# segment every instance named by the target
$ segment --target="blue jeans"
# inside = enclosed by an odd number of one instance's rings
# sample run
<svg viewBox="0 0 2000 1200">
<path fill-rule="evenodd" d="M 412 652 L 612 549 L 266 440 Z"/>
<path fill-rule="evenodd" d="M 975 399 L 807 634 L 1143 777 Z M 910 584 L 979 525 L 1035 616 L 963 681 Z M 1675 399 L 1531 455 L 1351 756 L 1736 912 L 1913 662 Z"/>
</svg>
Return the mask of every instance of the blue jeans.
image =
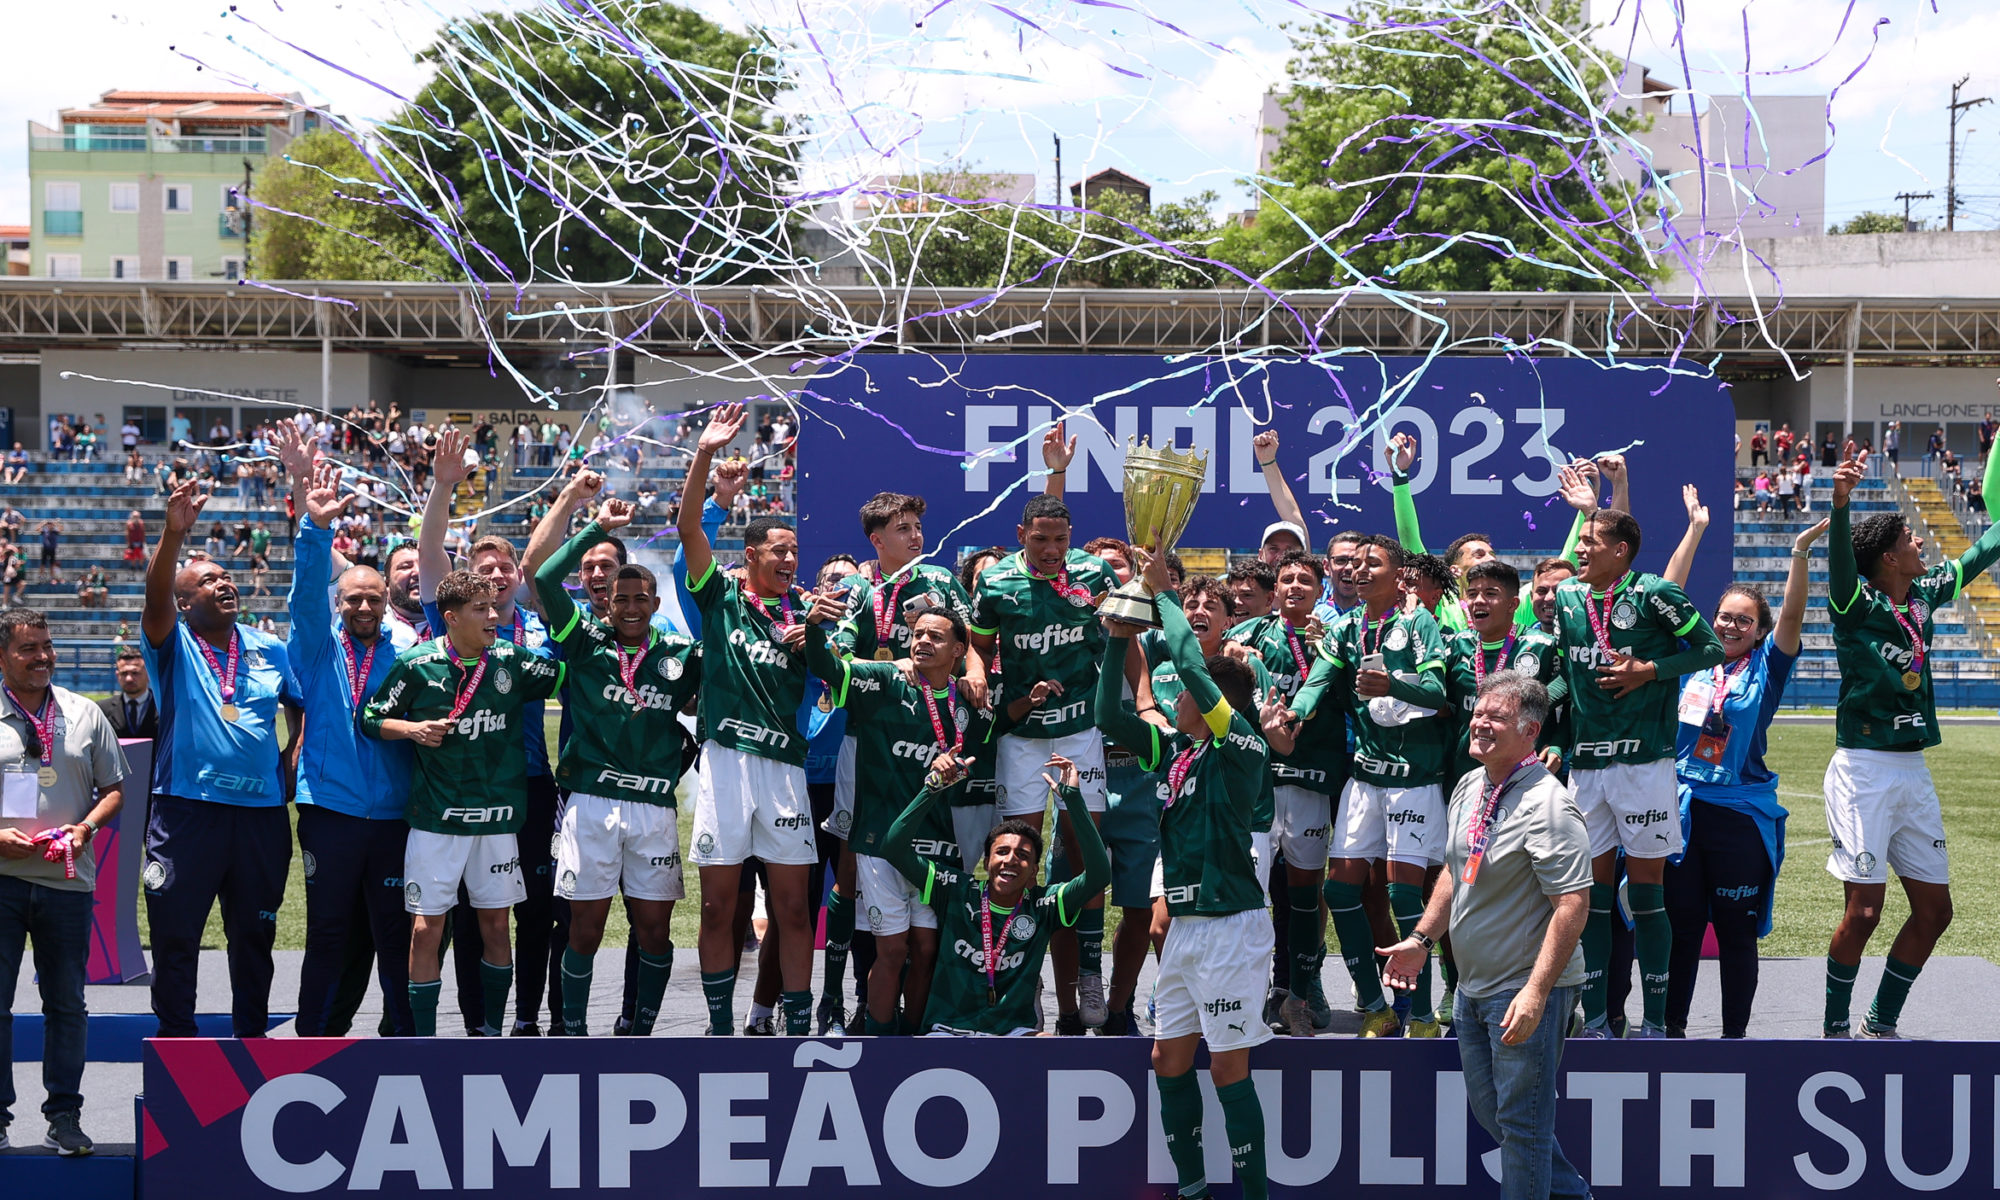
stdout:
<svg viewBox="0 0 2000 1200">
<path fill-rule="evenodd" d="M 59 890 L 13 876 L 0 875 L 0 1132 L 10 1123 L 15 1095 L 12 1057 L 13 1035 L 11 1007 L 27 942 L 32 938 L 34 967 L 38 975 L 45 1019 L 43 1079 L 47 1097 L 42 1107 L 43 1114 L 80 1113 L 82 1102 L 80 1090 L 86 1055 L 87 1019 L 85 1000 L 86 969 L 90 943 L 93 893 Z"/>
<path fill-rule="evenodd" d="M 1591 1192 L 1582 1177 L 1564 1157 L 1555 1137 L 1556 1077 L 1576 988 L 1552 988 L 1539 1025 L 1526 1042 L 1511 1047 L 1502 1043 L 1502 1022 L 1518 988 L 1482 998 L 1456 993 L 1453 1031 L 1458 1041 L 1468 1101 L 1475 1119 L 1499 1144 L 1502 1154 L 1502 1200 L 1587 1200 Z"/>
</svg>

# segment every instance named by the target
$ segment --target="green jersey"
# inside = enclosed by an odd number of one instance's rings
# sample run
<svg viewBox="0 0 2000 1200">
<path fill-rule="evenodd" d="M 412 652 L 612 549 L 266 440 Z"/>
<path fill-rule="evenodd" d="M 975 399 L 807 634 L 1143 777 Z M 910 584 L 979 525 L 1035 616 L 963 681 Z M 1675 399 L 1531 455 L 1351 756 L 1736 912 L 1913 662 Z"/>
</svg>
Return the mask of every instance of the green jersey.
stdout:
<svg viewBox="0 0 2000 1200">
<path fill-rule="evenodd" d="M 1346 780 L 1349 757 L 1345 715 L 1336 708 L 1327 708 L 1299 725 L 1291 754 L 1272 753 L 1272 776 L 1277 785 L 1298 787 L 1321 794 L 1337 797 Z M 1277 696 L 1288 704 L 1308 679 L 1317 646 L 1301 631 L 1276 612 L 1242 623 L 1231 630 L 1228 637 L 1251 648 L 1254 661 L 1266 668 Z"/>
<path fill-rule="evenodd" d="M 847 610 L 835 634 L 834 643 L 843 654 L 873 661 L 885 647 L 893 660 L 910 656 L 910 631 L 903 607 L 920 596 L 954 614 L 969 627 L 972 623 L 972 604 L 956 577 L 942 567 L 922 563 L 884 581 L 879 570 L 848 576 L 841 584 L 848 590 Z"/>
<path fill-rule="evenodd" d="M 565 789 L 611 798 L 675 807 L 677 785 L 683 770 L 683 744 L 678 714 L 700 690 L 702 659 L 701 645 L 679 634 L 650 630 L 648 644 L 635 653 L 620 646 L 610 628 L 573 601 L 563 584 L 588 550 L 610 536 L 593 521 L 548 559 L 535 575 L 535 585 L 552 638 L 561 647 L 568 670 L 564 700 L 571 716 L 569 741 L 562 747 L 554 778 Z"/>
<path fill-rule="evenodd" d="M 974 599 L 973 634 L 996 637 L 998 652 L 1006 662 L 1005 695 L 1023 696 L 1044 679 L 1062 684 L 1063 694 L 1046 707 L 1029 712 L 1017 730 L 1022 736 L 1053 739 L 1090 729 L 1094 723 L 1091 706 L 1106 634 L 1095 609 L 1104 592 L 1118 583 L 1116 574 L 1102 559 L 1071 549 L 1062 577 L 1052 579 L 1032 573 L 1022 552 L 1010 556 L 981 574 Z"/>
<path fill-rule="evenodd" d="M 1469 730 L 1479 682 L 1490 673 L 1511 669 L 1534 678 L 1553 690 L 1567 690 L 1560 682 L 1560 653 L 1553 639 L 1537 626 L 1490 643 L 1469 627 L 1448 635 L 1445 640 L 1447 654 L 1446 691 L 1458 732 L 1451 778 L 1455 780 L 1480 765 L 1469 756 Z M 1551 745 L 1552 721 L 1546 721 L 1537 743 L 1539 749 Z"/>
<path fill-rule="evenodd" d="M 1843 505 L 1833 509 L 1829 534 L 1829 607 L 1840 674 L 1835 740 L 1839 747 L 1865 749 L 1910 749 L 1934 746 L 1942 739 L 1936 720 L 1930 655 L 1935 644 L 1933 618 L 1938 608 L 1955 600 L 1968 579 L 1976 579 L 2000 559 L 2000 525 L 1992 525 L 1960 559 L 1939 565 L 1911 583 L 1905 602 L 1900 605 L 1860 578 L 1853 549 L 1849 510 Z"/>
<path fill-rule="evenodd" d="M 1294 698 L 1292 707 L 1302 718 L 1316 714 L 1323 701 L 1346 711 L 1355 737 L 1351 776 L 1358 781 L 1389 788 L 1408 788 L 1444 783 L 1458 729 L 1448 709 L 1444 682 L 1445 650 L 1440 630 L 1431 614 L 1393 609 L 1371 623 L 1364 608 L 1357 608 L 1338 619 L 1323 640 L 1310 677 Z M 1355 692 L 1356 678 L 1366 660 L 1380 655 L 1383 669 L 1391 676 L 1390 695 L 1371 699 Z"/>
<path fill-rule="evenodd" d="M 955 683 L 939 690 L 909 685 L 896 663 L 850 659 L 833 654 L 823 630 L 808 629 L 807 657 L 810 669 L 829 683 L 834 704 L 848 710 L 846 733 L 856 739 L 854 815 L 847 842 L 855 854 L 884 858 L 884 844 L 891 823 L 924 787 L 926 775 L 941 749 L 933 712 L 949 741 L 978 757 L 988 720 L 970 706 Z M 953 824 L 943 804 L 927 808 L 927 823 L 913 833 L 920 839 L 920 855 L 951 863 L 959 862 Z"/>
<path fill-rule="evenodd" d="M 261 527 L 253 530 L 250 536 L 250 543 L 253 554 L 262 555 L 267 553 L 270 542 L 270 534 Z"/>
<path fill-rule="evenodd" d="M 1655 575 L 1629 572 L 1606 594 L 1594 593 L 1580 577 L 1563 582 L 1556 592 L 1556 639 L 1562 651 L 1574 742 L 1570 749 L 1571 770 L 1591 770 L 1618 764 L 1642 764 L 1675 757 L 1681 676 L 1720 664 L 1725 656 L 1720 641 L 1677 584 Z M 1598 683 L 1598 669 L 1613 662 L 1612 652 L 1655 663 L 1657 677 L 1616 700 Z"/>
<path fill-rule="evenodd" d="M 1073 928 L 1084 908 L 1109 882 L 1109 860 L 1078 790 L 1064 787 L 1059 797 L 1078 834 L 1082 873 L 1058 885 L 1030 885 L 1011 908 L 992 906 L 988 886 L 950 863 L 924 858 L 917 848 L 922 835 L 913 832 L 930 815 L 942 816 L 944 810 L 922 789 L 893 824 L 886 856 L 918 889 L 922 899 L 939 917 L 939 955 L 920 1032 L 1002 1035 L 1033 1029 L 1037 1018 L 1038 986 L 1049 941 L 1057 927 Z M 989 936 L 994 949 L 991 975 L 987 974 L 986 946 Z"/>
<path fill-rule="evenodd" d="M 383 720 L 427 721 L 450 718 L 463 688 L 473 686 L 456 720 L 437 748 L 414 743 L 414 768 L 405 819 L 413 830 L 453 835 L 518 834 L 526 816 L 526 750 L 521 728 L 523 707 L 552 697 L 565 677 L 565 665 L 540 656 L 510 642 L 497 640 L 482 659 L 453 661 L 445 636 L 421 643 L 400 655 L 359 718 L 364 734 L 380 739 Z"/>
<path fill-rule="evenodd" d="M 1165 897 L 1172 916 L 1220 916 L 1264 907 L 1264 890 L 1251 853 L 1251 836 L 1258 797 L 1270 788 L 1269 751 L 1257 726 L 1230 707 L 1207 672 L 1198 642 L 1172 592 L 1158 595 L 1163 636 L 1187 690 L 1201 709 L 1210 735 L 1199 742 L 1179 732 L 1169 732 L 1141 720 L 1119 701 L 1120 671 L 1126 651 L 1125 639 L 1110 639 L 1098 684 L 1097 707 L 1101 727 L 1108 739 L 1134 750 L 1143 768 L 1155 772 L 1161 805 L 1160 834 Z"/>
<path fill-rule="evenodd" d="M 804 619 L 808 606 L 796 588 L 785 598 L 760 598 L 746 591 L 712 562 L 701 578 L 689 580 L 688 591 L 701 615 L 705 684 L 701 713 L 701 737 L 726 748 L 800 767 L 805 764 L 806 740 L 797 727 L 796 714 L 804 700 L 807 672 L 804 654 L 787 646 L 782 639 L 783 628 Z"/>
<path fill-rule="evenodd" d="M 1168 651 L 1166 642 L 1158 630 L 1147 630 L 1138 640 L 1148 665 L 1156 704 L 1170 722 L 1178 697 L 1184 689 L 1179 671 Z M 1275 818 L 1275 786 L 1278 774 L 1274 769 L 1266 779 L 1253 806 L 1252 831 L 1260 833 L 1270 832 Z M 1253 653 L 1248 661 L 1256 678 L 1254 701 L 1260 708 L 1275 688 L 1275 681 L 1260 659 Z"/>
</svg>

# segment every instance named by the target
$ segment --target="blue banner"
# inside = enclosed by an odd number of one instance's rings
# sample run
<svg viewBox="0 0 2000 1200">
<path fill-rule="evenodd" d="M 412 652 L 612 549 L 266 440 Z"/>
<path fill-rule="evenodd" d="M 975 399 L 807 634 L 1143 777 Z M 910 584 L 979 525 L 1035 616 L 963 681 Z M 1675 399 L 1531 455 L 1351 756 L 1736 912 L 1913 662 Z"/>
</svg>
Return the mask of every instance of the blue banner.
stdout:
<svg viewBox="0 0 2000 1200">
<path fill-rule="evenodd" d="M 1714 517 L 1689 589 L 1697 597 L 1716 596 L 1729 579 L 1734 447 L 1734 408 L 1722 383 L 1641 361 L 1610 368 L 1583 360 L 1515 357 L 1354 359 L 1329 363 L 1163 358 L 1152 355 L 994 355 L 947 358 L 919 355 L 861 355 L 843 370 L 813 378 L 800 399 L 814 417 L 802 438 L 801 517 L 808 558 L 862 546 L 856 509 L 882 489 L 921 494 L 930 502 L 925 531 L 940 558 L 975 544 L 1013 545 L 1021 505 L 1042 487 L 1040 437 L 1063 414 L 1079 448 L 1065 481 L 1078 538 L 1126 534 L 1121 491 L 1124 449 L 1131 437 L 1208 452 L 1210 477 L 1181 545 L 1249 550 L 1275 516 L 1250 441 L 1266 427 L 1281 435 L 1280 461 L 1318 549 L 1339 529 L 1394 532 L 1382 451 L 1394 432 L 1414 433 L 1422 451 L 1411 485 L 1427 545 L 1435 551 L 1466 531 L 1489 533 L 1496 551 L 1512 559 L 1561 547 L 1574 515 L 1557 495 L 1557 466 L 1568 458 L 1624 450 L 1635 477 L 1633 508 L 1648 536 L 1639 560 L 1642 570 L 1661 570 L 1686 525 L 1680 485 L 1696 484 Z"/>
<path fill-rule="evenodd" d="M 734 1193 L 763 1188 L 823 1198 L 911 1195 L 945 1187 L 964 1197 L 1121 1197 L 1160 1194 L 1172 1181 L 1144 1039 L 858 1039 L 844 1040 L 654 1038 L 629 1040 L 301 1039 L 151 1041 L 146 1048 L 140 1187 L 147 1200 L 360 1192 L 392 1198 L 495 1189 L 512 1200 L 563 1195 Z M 1601 1195 L 1637 1198 L 1741 1193 L 1767 1200 L 1836 1194 L 1867 1198 L 1919 1190 L 1943 1197 L 1991 1195 L 1999 1167 L 1994 1138 L 2000 1047 L 1991 1043 L 1715 1042 L 1577 1042 L 1568 1045 L 1558 1080 L 1558 1134 L 1566 1154 Z M 1276 1196 L 1495 1196 L 1499 1154 L 1468 1112 L 1455 1041 L 1270 1041 L 1250 1056 L 1267 1123 L 1269 1170 Z M 1226 1185 L 1231 1176 L 1220 1111 L 1205 1075 L 1208 1179 Z"/>
</svg>

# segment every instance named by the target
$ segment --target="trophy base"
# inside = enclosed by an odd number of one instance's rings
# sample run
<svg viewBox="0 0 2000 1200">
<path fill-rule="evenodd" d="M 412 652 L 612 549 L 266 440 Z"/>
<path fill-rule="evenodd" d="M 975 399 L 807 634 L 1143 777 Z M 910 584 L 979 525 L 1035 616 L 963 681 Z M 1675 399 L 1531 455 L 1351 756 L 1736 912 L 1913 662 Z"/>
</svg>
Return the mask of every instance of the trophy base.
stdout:
<svg viewBox="0 0 2000 1200">
<path fill-rule="evenodd" d="M 1162 628 L 1154 599 L 1146 593 L 1142 585 L 1135 580 L 1112 589 L 1096 611 L 1100 618 L 1118 621 L 1151 629 Z"/>
</svg>

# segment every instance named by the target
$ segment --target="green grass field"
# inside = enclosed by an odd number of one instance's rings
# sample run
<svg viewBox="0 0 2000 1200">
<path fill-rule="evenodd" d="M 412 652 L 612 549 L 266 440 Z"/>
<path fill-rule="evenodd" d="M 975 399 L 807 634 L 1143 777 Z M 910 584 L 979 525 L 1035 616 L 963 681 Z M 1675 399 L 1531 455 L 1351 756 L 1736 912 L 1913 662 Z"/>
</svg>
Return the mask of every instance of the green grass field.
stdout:
<svg viewBox="0 0 2000 1200">
<path fill-rule="evenodd" d="M 2000 961 L 2000 819 L 1985 789 L 2000 776 L 2000 727 L 1947 726 L 1944 744 L 1927 755 L 1944 803 L 1944 814 L 1951 845 L 1956 918 L 1937 951 L 1947 955 L 1972 955 Z M 1762 945 L 1766 956 L 1822 956 L 1842 905 L 1840 885 L 1823 868 L 1829 843 L 1819 785 L 1833 748 L 1833 726 L 1780 723 L 1772 729 L 1768 762 L 1781 774 L 1781 798 L 1792 814 L 1787 828 L 1788 856 L 1777 887 L 1775 928 Z M 280 909 L 277 945 L 282 949 L 303 949 L 305 924 L 302 865 L 295 850 L 284 906 Z M 690 948 L 696 943 L 699 881 L 691 868 L 687 878 L 688 898 L 676 907 L 675 943 Z M 1907 910 L 1899 890 L 1892 888 L 1872 954 L 1882 954 Z M 626 934 L 621 906 L 613 905 L 606 945 L 622 945 Z M 204 946 L 219 949 L 224 945 L 219 913 L 210 915 Z M 691 811 L 681 808 L 682 845 L 690 843 Z M 555 737 L 556 715 L 548 717 L 551 742 Z M 1115 929 L 1115 908 L 1107 923 Z"/>
</svg>

